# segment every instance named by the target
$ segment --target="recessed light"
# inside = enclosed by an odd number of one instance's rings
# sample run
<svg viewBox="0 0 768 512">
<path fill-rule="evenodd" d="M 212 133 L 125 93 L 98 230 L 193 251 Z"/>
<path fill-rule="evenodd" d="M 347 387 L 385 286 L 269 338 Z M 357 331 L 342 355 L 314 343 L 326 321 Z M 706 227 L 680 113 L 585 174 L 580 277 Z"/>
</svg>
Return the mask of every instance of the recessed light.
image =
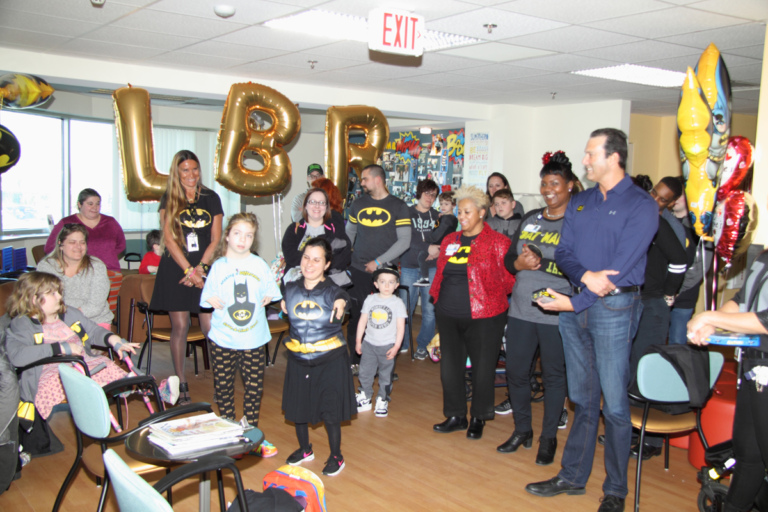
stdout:
<svg viewBox="0 0 768 512">
<path fill-rule="evenodd" d="M 625 64 L 616 66 L 571 72 L 575 74 L 620 81 L 658 87 L 679 88 L 683 84 L 686 74 L 681 72 L 677 72 L 658 68 L 628 64 Z"/>
</svg>

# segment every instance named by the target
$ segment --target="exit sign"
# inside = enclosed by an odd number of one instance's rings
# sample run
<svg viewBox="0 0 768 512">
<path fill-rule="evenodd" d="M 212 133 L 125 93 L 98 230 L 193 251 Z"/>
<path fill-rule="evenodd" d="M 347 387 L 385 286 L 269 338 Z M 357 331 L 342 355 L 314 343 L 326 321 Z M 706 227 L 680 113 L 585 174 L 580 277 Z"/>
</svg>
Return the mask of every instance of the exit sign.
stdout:
<svg viewBox="0 0 768 512">
<path fill-rule="evenodd" d="M 368 21 L 369 39 L 369 49 L 382 52 L 413 56 L 421 56 L 423 52 L 425 30 L 424 25 L 424 17 L 407 11 L 392 9 L 375 9 L 369 13 Z"/>
</svg>

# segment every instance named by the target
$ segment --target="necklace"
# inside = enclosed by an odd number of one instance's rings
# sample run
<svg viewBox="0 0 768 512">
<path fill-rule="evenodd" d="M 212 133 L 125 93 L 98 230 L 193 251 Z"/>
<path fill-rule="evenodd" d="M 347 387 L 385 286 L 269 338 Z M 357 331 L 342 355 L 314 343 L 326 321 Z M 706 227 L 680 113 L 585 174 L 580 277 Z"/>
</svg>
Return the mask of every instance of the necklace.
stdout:
<svg viewBox="0 0 768 512">
<path fill-rule="evenodd" d="M 547 217 L 554 220 L 554 219 L 558 219 L 564 216 L 564 213 L 561 214 L 557 216 L 552 216 L 549 211 L 549 207 L 547 206 L 545 213 L 546 217 Z"/>
</svg>

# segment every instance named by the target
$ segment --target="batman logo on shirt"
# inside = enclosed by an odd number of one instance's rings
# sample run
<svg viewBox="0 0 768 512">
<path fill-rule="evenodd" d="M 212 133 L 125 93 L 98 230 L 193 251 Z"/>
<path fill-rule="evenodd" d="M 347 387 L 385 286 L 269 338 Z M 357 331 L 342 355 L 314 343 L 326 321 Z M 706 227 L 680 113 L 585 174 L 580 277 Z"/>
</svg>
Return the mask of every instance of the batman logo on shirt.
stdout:
<svg viewBox="0 0 768 512">
<path fill-rule="evenodd" d="M 449 258 L 448 262 L 454 264 L 458 264 L 463 265 L 467 264 L 469 255 L 471 251 L 471 246 L 461 246 L 454 255 Z"/>
<path fill-rule="evenodd" d="M 369 207 L 361 210 L 357 216 L 358 222 L 362 225 L 368 227 L 379 227 L 387 224 L 392 219 L 388 211 L 382 208 L 376 207 Z"/>
<path fill-rule="evenodd" d="M 309 321 L 319 319 L 323 314 L 323 310 L 321 306 L 315 302 L 310 300 L 305 300 L 297 303 L 293 308 L 293 312 L 296 317 L 300 319 Z"/>
<path fill-rule="evenodd" d="M 200 208 L 196 208 L 196 214 L 193 214 L 188 207 L 180 213 L 179 219 L 182 226 L 192 229 L 197 229 L 202 228 L 211 224 L 211 216 L 209 212 Z"/>
<path fill-rule="evenodd" d="M 228 313 L 235 324 L 242 327 L 248 324 L 255 310 L 255 303 L 248 301 L 248 291 L 247 282 L 234 282 L 234 298 L 235 302 L 228 309 Z"/>
<path fill-rule="evenodd" d="M 252 312 L 246 309 L 241 309 L 230 313 L 231 317 L 237 322 L 247 323 L 252 316 Z"/>
<path fill-rule="evenodd" d="M 387 313 L 383 311 L 372 311 L 371 313 L 371 317 L 372 319 L 380 322 L 382 321 L 386 321 L 388 317 Z"/>
</svg>

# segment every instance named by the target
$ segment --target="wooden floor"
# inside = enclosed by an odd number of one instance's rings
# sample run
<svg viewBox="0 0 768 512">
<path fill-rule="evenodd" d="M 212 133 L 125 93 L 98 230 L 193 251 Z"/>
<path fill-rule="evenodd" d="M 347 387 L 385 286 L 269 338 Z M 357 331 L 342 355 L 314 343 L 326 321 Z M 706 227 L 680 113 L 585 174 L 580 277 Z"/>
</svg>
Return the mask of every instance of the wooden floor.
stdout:
<svg viewBox="0 0 768 512">
<path fill-rule="evenodd" d="M 604 476 L 603 447 L 598 445 L 592 476 L 584 496 L 535 497 L 524 491 L 526 483 L 549 479 L 559 471 L 560 454 L 569 430 L 559 431 L 559 448 L 555 464 L 545 467 L 534 465 L 536 447 L 513 454 L 500 454 L 494 449 L 507 439 L 513 429 L 512 415 L 500 416 L 488 423 L 482 440 L 468 440 L 463 433 L 437 434 L 431 426 L 443 419 L 438 365 L 428 360 L 411 362 L 406 354 L 400 354 L 396 369 L 400 379 L 395 383 L 388 418 L 376 418 L 372 412 L 362 413 L 342 428 L 342 450 L 346 463 L 345 470 L 335 478 L 322 476 L 322 469 L 329 452 L 326 434 L 322 425 L 309 432 L 317 458 L 303 465 L 322 477 L 324 481 L 328 511 L 506 510 L 525 511 L 551 510 L 579 512 L 597 510 Z M 51 426 L 67 448 L 62 453 L 32 460 L 8 491 L 0 496 L 0 511 L 50 511 L 57 492 L 74 458 L 73 428 L 68 413 L 60 412 L 53 416 Z M 286 359 L 282 348 L 276 366 L 267 367 L 260 425 L 267 439 L 279 448 L 278 456 L 266 460 L 250 455 L 238 462 L 246 488 L 261 490 L 261 477 L 285 463 L 285 459 L 297 446 L 293 426 L 285 422 L 281 410 L 281 398 Z M 664 471 L 662 456 L 646 461 L 643 474 L 642 509 L 648 511 L 695 511 L 698 491 L 695 469 L 687 462 L 687 451 L 672 448 L 670 470 Z M 62 511 L 95 510 L 100 490 L 88 474 L 81 470 L 67 493 Z M 197 511 L 197 481 L 190 480 L 174 488 L 174 509 L 178 511 Z M 192 360 L 188 360 L 187 369 L 193 401 L 212 401 L 213 381 L 210 373 L 198 378 L 193 377 Z M 158 344 L 154 352 L 153 371 L 158 380 L 169 375 L 172 369 L 167 345 Z M 630 460 L 628 510 L 634 497 L 634 476 L 636 461 Z M 538 436 L 543 408 L 541 403 L 533 405 L 534 428 Z M 132 420 L 147 412 L 141 402 L 136 399 L 131 405 Z M 106 510 L 118 510 L 111 490 Z M 238 383 L 238 415 L 242 410 L 242 390 Z M 234 486 L 229 483 L 226 497 L 232 501 Z M 496 388 L 498 401 L 504 398 L 504 388 Z M 217 495 L 214 485 L 212 506 L 216 511 Z"/>
</svg>

